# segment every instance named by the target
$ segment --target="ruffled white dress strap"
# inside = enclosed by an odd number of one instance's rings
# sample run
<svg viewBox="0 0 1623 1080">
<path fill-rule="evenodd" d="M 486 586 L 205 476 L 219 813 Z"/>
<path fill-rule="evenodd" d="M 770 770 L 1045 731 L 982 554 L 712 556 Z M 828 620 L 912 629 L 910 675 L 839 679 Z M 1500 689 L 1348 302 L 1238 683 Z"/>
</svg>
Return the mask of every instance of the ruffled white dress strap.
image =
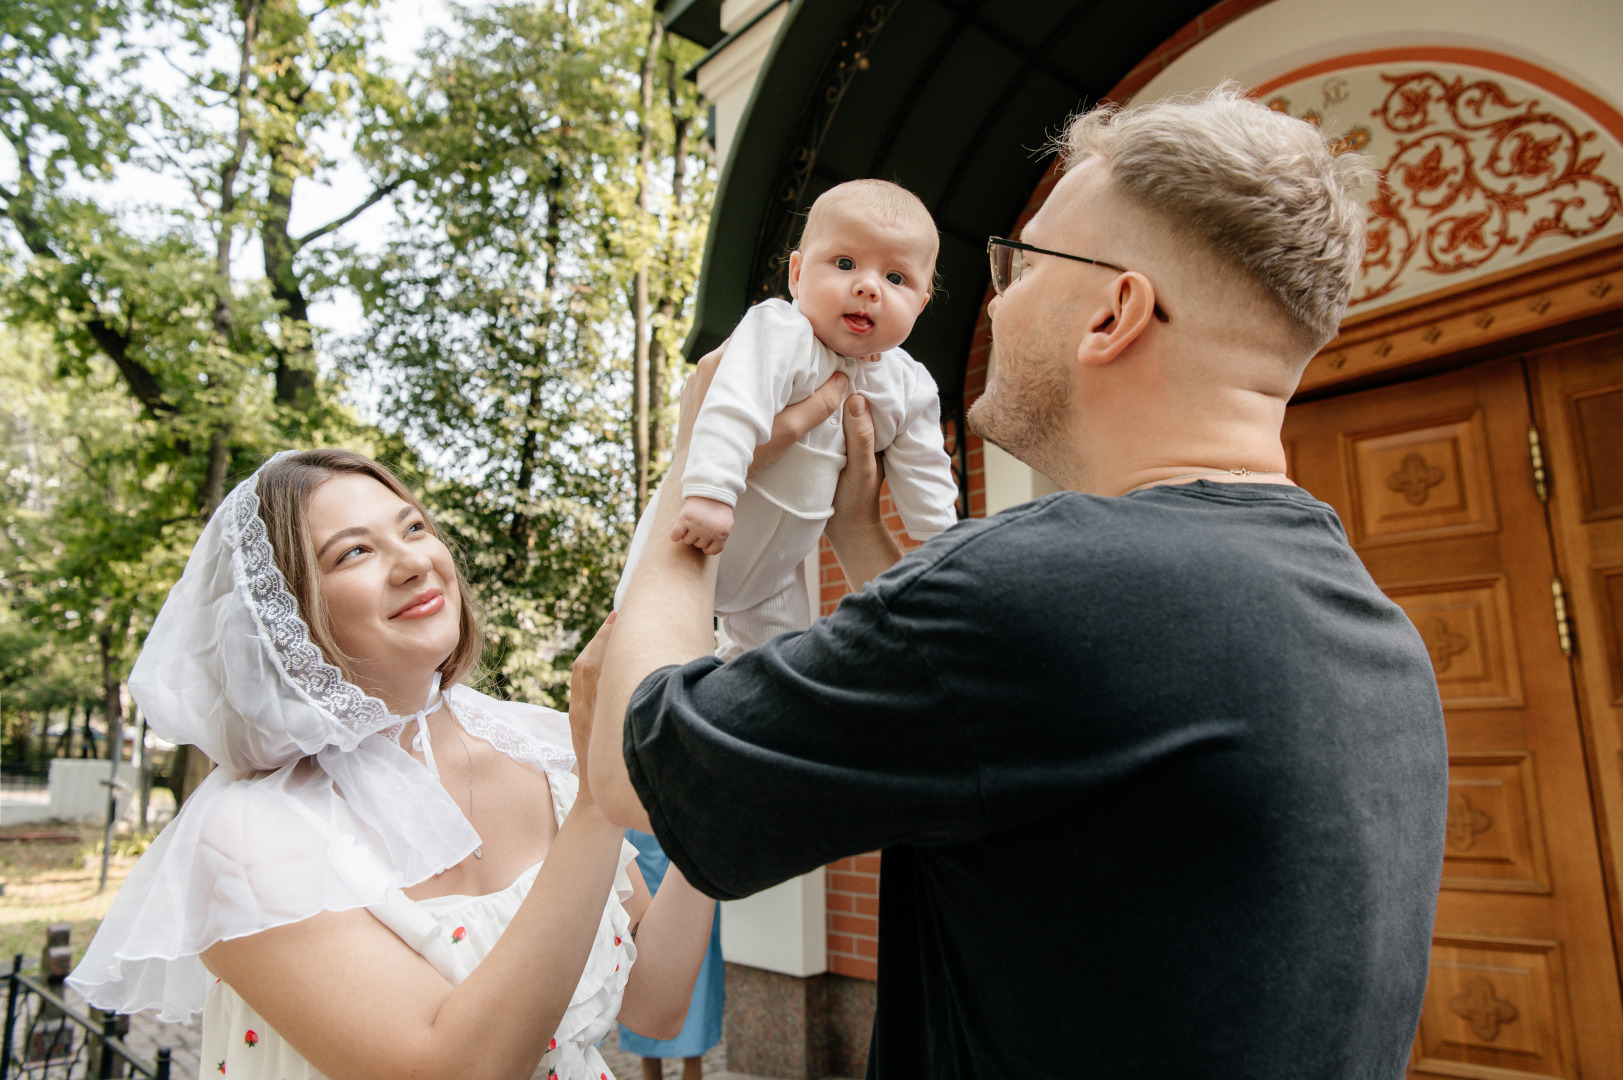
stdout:
<svg viewBox="0 0 1623 1080">
<path fill-rule="evenodd" d="M 626 867 L 635 859 L 635 849 L 622 841 L 621 861 L 580 980 L 535 1075 L 544 1080 L 601 1080 L 612 1075 L 594 1044 L 606 1035 L 614 1023 L 636 953 L 624 904 L 633 893 Z M 541 864 L 535 864 L 504 890 L 481 896 L 452 895 L 413 902 L 398 888 L 368 910 L 432 965 L 452 985 L 460 984 L 489 953 L 531 889 Z M 325 1080 L 227 985 L 216 981 L 209 992 L 204 1012 L 202 1053 L 205 1076 L 218 1072 L 242 1080 Z M 560 822 L 574 801 L 578 787 L 573 775 L 549 769 L 546 775 Z"/>
</svg>

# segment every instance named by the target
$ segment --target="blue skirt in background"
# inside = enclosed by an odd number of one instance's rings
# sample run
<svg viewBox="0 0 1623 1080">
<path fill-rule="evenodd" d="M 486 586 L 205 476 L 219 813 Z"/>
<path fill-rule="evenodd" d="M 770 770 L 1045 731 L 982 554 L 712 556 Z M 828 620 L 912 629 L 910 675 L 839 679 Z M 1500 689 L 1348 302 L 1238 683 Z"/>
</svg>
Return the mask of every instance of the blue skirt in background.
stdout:
<svg viewBox="0 0 1623 1080">
<path fill-rule="evenodd" d="M 709 945 L 695 983 L 694 992 L 683 1027 L 675 1038 L 668 1040 L 649 1039 L 620 1025 L 620 1046 L 622 1050 L 649 1058 L 681 1058 L 701 1056 L 721 1040 L 724 999 L 724 973 L 720 939 L 720 912 L 718 904 L 714 917 Z M 654 836 L 635 830 L 627 830 L 626 837 L 638 851 L 637 863 L 651 894 L 657 892 L 670 863 Z"/>
</svg>

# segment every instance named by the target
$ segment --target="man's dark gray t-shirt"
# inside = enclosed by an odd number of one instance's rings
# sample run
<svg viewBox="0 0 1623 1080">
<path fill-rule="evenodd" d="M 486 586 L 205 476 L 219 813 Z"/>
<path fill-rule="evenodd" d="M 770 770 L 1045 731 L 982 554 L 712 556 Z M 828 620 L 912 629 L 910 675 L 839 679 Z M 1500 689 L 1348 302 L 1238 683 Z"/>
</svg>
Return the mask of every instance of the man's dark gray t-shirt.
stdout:
<svg viewBox="0 0 1623 1080">
<path fill-rule="evenodd" d="M 1442 858 L 1447 759 L 1441 710 L 1427 651 L 1409 621 L 1369 578 L 1332 510 L 1296 487 L 1195 482 L 1109 499 L 1065 492 L 950 531 L 906 558 L 805 633 L 785 635 L 722 666 L 711 657 L 651 674 L 629 707 L 624 750 L 631 778 L 665 850 L 690 881 L 714 897 L 736 898 L 850 854 L 882 848 L 878 1004 L 868 1072 L 871 1077 L 1401 1077 L 1418 1019 Z"/>
</svg>

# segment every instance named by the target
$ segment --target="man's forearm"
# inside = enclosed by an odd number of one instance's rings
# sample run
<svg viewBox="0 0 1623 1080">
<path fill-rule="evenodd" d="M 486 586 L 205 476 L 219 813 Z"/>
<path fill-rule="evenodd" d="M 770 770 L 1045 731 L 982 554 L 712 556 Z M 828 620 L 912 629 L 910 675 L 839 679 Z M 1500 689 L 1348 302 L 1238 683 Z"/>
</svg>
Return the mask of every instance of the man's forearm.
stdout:
<svg viewBox="0 0 1623 1080">
<path fill-rule="evenodd" d="M 631 785 L 623 757 L 623 727 L 629 699 L 647 674 L 669 665 L 685 663 L 713 651 L 714 561 L 691 547 L 666 540 L 682 503 L 679 482 L 663 487 L 649 541 L 642 552 L 615 621 L 599 683 L 588 764 L 591 787 L 603 814 L 616 824 L 650 831 L 647 815 Z M 669 476 L 680 478 L 686 455 L 673 462 Z"/>
<path fill-rule="evenodd" d="M 870 580 L 891 567 L 902 557 L 902 551 L 894 536 L 882 521 L 846 523 L 842 526 L 830 526 L 825 531 L 845 579 L 852 590 L 857 592 Z"/>
</svg>

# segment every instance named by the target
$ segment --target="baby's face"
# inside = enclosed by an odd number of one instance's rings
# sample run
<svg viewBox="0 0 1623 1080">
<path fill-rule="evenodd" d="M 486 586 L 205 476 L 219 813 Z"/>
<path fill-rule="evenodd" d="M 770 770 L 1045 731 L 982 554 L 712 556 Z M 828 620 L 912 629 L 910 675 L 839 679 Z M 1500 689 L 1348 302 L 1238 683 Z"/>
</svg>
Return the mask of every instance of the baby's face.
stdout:
<svg viewBox="0 0 1623 1080">
<path fill-rule="evenodd" d="M 936 242 L 934 234 L 918 225 L 885 223 L 865 214 L 860 203 L 844 203 L 829 208 L 811 236 L 790 256 L 790 290 L 820 341 L 844 356 L 866 356 L 899 346 L 906 339 L 929 296 Z"/>
</svg>

